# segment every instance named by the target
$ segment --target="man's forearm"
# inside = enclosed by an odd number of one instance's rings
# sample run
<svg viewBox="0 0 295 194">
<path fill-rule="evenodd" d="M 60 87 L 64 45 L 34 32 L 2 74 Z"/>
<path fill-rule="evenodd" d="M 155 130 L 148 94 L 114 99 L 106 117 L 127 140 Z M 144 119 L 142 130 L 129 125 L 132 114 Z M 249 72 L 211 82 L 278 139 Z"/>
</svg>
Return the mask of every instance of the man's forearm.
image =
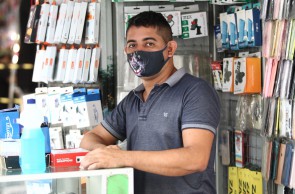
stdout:
<svg viewBox="0 0 295 194">
<path fill-rule="evenodd" d="M 104 147 L 107 145 L 105 145 L 103 140 L 101 138 L 90 131 L 91 132 L 86 133 L 83 138 L 80 144 L 80 147 L 85 149 L 90 150 L 90 151 L 100 147 Z"/>
<path fill-rule="evenodd" d="M 163 151 L 124 151 L 120 154 L 123 154 L 122 159 L 126 159 L 126 165 L 142 171 L 168 176 L 181 176 L 189 174 L 196 172 L 204 171 L 207 167 L 209 157 L 204 155 L 201 150 L 199 153 L 192 153 L 196 150 L 189 148 L 180 148 L 178 149 L 169 150 Z M 128 160 L 126 156 L 126 155 L 129 155 Z"/>
</svg>

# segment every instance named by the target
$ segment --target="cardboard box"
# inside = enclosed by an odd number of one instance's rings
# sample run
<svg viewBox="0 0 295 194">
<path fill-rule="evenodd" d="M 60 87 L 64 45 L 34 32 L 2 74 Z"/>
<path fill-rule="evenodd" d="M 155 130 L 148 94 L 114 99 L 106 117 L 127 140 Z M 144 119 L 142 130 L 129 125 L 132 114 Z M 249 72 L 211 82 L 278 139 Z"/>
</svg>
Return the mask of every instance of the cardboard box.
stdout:
<svg viewBox="0 0 295 194">
<path fill-rule="evenodd" d="M 76 166 L 80 166 L 80 163 L 82 159 L 88 152 L 89 151 L 81 148 L 76 148 L 78 149 L 68 149 L 56 150 L 52 150 L 50 156 L 50 166 L 53 167 L 61 167 Z"/>
<path fill-rule="evenodd" d="M 65 20 L 67 11 L 67 5 L 66 3 L 62 3 L 59 8 L 58 18 L 57 22 L 56 27 L 54 38 L 54 42 L 56 43 L 60 43 L 61 41 L 62 34 Z"/>
<path fill-rule="evenodd" d="M 18 107 L 14 107 L 16 108 L 6 109 L 0 110 L 0 138 L 5 139 L 19 139 L 20 137 L 20 127 L 18 123 L 17 124 L 17 119 L 18 119 L 20 115 L 19 113 L 19 109 Z"/>
</svg>

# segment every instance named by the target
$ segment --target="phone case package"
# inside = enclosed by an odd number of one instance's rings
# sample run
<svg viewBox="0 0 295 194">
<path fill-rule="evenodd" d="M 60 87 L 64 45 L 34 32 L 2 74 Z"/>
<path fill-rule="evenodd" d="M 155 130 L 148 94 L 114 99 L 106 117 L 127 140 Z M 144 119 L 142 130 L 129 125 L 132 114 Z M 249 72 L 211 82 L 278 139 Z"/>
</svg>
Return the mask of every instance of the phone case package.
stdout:
<svg viewBox="0 0 295 194">
<path fill-rule="evenodd" d="M 260 93 L 261 91 L 261 59 L 257 58 L 253 58 L 247 57 L 248 58 L 243 58 L 235 59 L 234 64 L 234 94 L 241 94 Z"/>
<path fill-rule="evenodd" d="M 233 80 L 234 72 L 233 74 L 234 66 L 234 58 L 224 58 L 223 61 L 223 78 L 222 91 L 225 92 L 233 92 L 234 87 L 233 86 Z"/>
<path fill-rule="evenodd" d="M 188 13 L 182 14 L 182 38 L 185 39 L 196 38 L 201 37 L 208 36 L 207 17 L 207 13 L 205 12 L 198 12 L 196 13 Z"/>
</svg>

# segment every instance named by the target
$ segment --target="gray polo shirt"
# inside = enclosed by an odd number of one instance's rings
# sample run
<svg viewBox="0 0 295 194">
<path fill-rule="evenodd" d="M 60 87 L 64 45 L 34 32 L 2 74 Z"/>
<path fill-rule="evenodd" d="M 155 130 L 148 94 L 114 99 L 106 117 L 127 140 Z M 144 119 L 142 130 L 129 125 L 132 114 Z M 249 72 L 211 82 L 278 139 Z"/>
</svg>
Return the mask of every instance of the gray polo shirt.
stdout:
<svg viewBox="0 0 295 194">
<path fill-rule="evenodd" d="M 142 101 L 142 94 L 144 90 L 143 84 L 139 86 L 128 94 L 101 124 L 114 136 L 120 140 L 128 139 L 127 150 L 147 150 L 151 151 L 172 149 L 183 147 L 182 134 L 182 130 L 189 128 L 199 128 L 208 130 L 215 134 L 220 118 L 220 105 L 218 96 L 214 89 L 205 81 L 186 73 L 183 68 L 176 72 L 163 84 L 154 86 L 146 102 Z M 135 170 L 134 178 L 135 188 L 135 194 L 191 194 L 211 194 L 215 193 L 215 175 L 214 171 L 215 149 L 215 139 L 210 156 L 208 167 L 203 173 L 194 173 L 189 175 L 177 177 L 167 177 Z"/>
</svg>

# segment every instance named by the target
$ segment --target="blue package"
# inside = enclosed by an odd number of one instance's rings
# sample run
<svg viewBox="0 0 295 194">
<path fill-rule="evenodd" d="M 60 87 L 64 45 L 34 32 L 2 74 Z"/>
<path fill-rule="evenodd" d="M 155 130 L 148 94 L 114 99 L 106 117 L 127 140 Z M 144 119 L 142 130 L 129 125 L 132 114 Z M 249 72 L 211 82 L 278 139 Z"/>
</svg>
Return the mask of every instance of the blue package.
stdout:
<svg viewBox="0 0 295 194">
<path fill-rule="evenodd" d="M 18 123 L 17 124 L 17 120 L 19 117 L 19 107 L 14 107 L 16 108 L 6 109 L 0 110 L 0 138 L 3 139 L 19 139 L 20 137 L 20 127 Z"/>
</svg>

